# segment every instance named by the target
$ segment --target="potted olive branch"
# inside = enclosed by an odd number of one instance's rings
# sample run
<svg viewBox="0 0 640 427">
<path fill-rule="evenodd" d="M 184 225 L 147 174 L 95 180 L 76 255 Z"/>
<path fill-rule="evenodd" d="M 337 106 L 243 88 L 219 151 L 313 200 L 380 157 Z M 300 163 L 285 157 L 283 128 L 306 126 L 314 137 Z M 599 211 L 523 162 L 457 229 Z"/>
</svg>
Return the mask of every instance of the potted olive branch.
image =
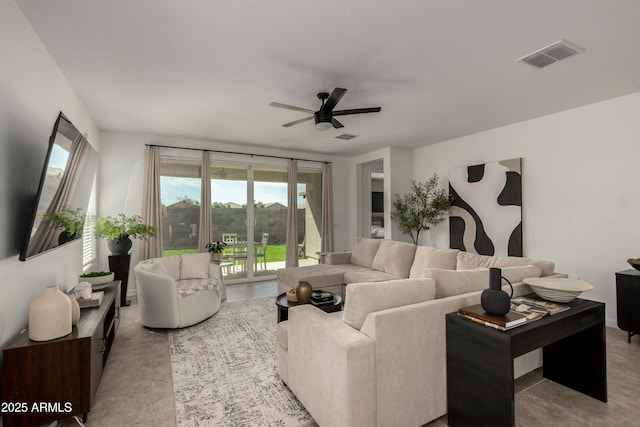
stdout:
<svg viewBox="0 0 640 427">
<path fill-rule="evenodd" d="M 41 218 L 43 222 L 47 222 L 56 228 L 62 230 L 58 238 L 58 243 L 61 244 L 68 242 L 75 239 L 81 235 L 84 225 L 85 218 L 82 212 L 82 208 L 78 208 L 74 209 L 66 205 L 64 208 L 58 211 L 50 213 L 44 213 Z"/>
<path fill-rule="evenodd" d="M 433 176 L 424 182 L 411 181 L 410 192 L 401 196 L 396 193 L 392 202 L 394 210 L 391 214 L 392 220 L 396 221 L 400 230 L 404 233 L 410 236 L 414 244 L 418 244 L 418 239 L 422 230 L 429 230 L 431 226 L 435 226 L 444 221 L 453 201 L 453 197 L 447 194 L 445 190 L 438 187 L 438 177 L 435 173 Z"/>
<path fill-rule="evenodd" d="M 157 235 L 157 228 L 143 223 L 142 217 L 138 215 L 126 216 L 123 212 L 115 217 L 111 216 L 104 217 L 98 217 L 94 232 L 97 237 L 106 238 L 109 249 L 113 255 L 126 255 L 131 247 L 132 243 L 131 238 L 140 239 L 147 239 Z"/>
</svg>

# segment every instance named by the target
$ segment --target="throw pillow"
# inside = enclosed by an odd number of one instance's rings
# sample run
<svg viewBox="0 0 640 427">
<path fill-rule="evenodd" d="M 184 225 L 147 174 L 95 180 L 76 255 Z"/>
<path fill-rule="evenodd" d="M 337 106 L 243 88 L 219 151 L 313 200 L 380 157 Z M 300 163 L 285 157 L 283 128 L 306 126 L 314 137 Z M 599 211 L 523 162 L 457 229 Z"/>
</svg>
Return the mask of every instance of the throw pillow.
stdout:
<svg viewBox="0 0 640 427">
<path fill-rule="evenodd" d="M 457 263 L 457 255 L 460 251 L 458 249 L 438 248 L 426 246 L 417 246 L 415 254 L 409 275 L 410 278 L 415 278 L 422 277 L 423 271 L 429 268 L 433 268 L 451 270 L 455 270 Z"/>
<path fill-rule="evenodd" d="M 391 274 L 399 278 L 405 278 L 409 277 L 409 271 L 410 271 L 416 249 L 416 245 L 399 241 L 383 240 L 378 249 L 371 266 L 376 270 Z"/>
<path fill-rule="evenodd" d="M 358 238 L 351 253 L 351 263 L 368 268 L 372 268 L 372 264 L 377 251 L 382 241 L 381 239 Z"/>
<path fill-rule="evenodd" d="M 163 265 L 164 265 L 168 272 L 168 275 L 175 280 L 180 280 L 180 266 L 181 260 L 179 256 L 169 256 L 171 257 L 156 258 L 154 261 Z"/>
<path fill-rule="evenodd" d="M 432 300 L 435 294 L 435 284 L 433 280 L 425 279 L 405 279 L 382 282 L 358 283 L 349 284 L 346 288 L 346 295 L 342 318 L 344 322 L 360 331 L 369 313 L 416 303 Z"/>
<path fill-rule="evenodd" d="M 195 279 L 202 278 L 200 279 L 208 278 L 209 265 L 210 261 L 210 257 L 209 253 L 199 253 L 195 254 L 182 254 L 182 262 L 180 275 L 180 279 Z"/>
<path fill-rule="evenodd" d="M 170 276 L 170 275 L 166 267 L 162 263 L 150 261 L 146 261 L 141 263 L 141 269 L 148 272 L 165 276 Z"/>
</svg>

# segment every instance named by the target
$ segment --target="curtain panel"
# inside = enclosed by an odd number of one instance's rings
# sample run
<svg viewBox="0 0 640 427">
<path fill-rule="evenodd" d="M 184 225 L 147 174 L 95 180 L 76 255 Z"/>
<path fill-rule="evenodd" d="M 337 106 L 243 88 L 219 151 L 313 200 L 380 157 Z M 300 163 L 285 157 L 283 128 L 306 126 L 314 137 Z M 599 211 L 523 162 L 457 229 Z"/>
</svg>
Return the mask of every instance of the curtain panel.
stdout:
<svg viewBox="0 0 640 427">
<path fill-rule="evenodd" d="M 332 165 L 328 163 L 324 163 L 322 170 L 322 221 L 321 252 L 333 252 L 333 210 L 332 173 Z"/>
<path fill-rule="evenodd" d="M 162 242 L 161 211 L 160 188 L 160 162 L 159 147 L 153 146 L 147 146 L 145 149 L 144 181 L 142 207 L 142 215 L 144 223 L 158 228 L 157 236 L 142 241 L 140 248 L 140 260 L 152 258 L 162 257 Z"/>
<path fill-rule="evenodd" d="M 297 162 L 294 160 L 288 160 L 288 187 L 287 222 L 286 245 L 286 258 L 285 267 L 298 267 L 298 245 L 297 222 Z"/>
<path fill-rule="evenodd" d="M 202 155 L 201 176 L 201 197 L 199 223 L 199 233 L 198 246 L 199 252 L 207 252 L 206 245 L 210 242 L 212 235 L 211 200 L 211 172 L 210 153 L 207 151 L 203 151 Z"/>
</svg>

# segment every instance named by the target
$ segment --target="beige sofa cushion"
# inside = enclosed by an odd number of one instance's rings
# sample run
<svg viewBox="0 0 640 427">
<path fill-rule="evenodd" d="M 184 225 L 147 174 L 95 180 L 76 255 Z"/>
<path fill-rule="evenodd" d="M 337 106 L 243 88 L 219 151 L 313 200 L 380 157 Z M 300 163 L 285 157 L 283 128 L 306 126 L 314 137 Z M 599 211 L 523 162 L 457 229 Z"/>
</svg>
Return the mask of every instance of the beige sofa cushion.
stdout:
<svg viewBox="0 0 640 427">
<path fill-rule="evenodd" d="M 180 273 L 180 280 L 191 279 L 207 279 L 209 276 L 209 265 L 211 257 L 209 253 L 198 253 L 194 254 L 183 254 Z"/>
<path fill-rule="evenodd" d="M 358 238 L 351 253 L 351 263 L 364 267 L 371 268 L 378 249 L 382 240 L 378 239 L 362 238 Z"/>
<path fill-rule="evenodd" d="M 168 275 L 175 280 L 180 280 L 180 270 L 181 258 L 178 256 L 169 256 L 171 257 L 155 258 L 154 261 L 160 263 L 165 266 L 166 270 L 168 271 Z"/>
<path fill-rule="evenodd" d="M 166 267 L 162 263 L 158 262 L 154 262 L 149 260 L 139 263 L 140 267 L 143 271 L 148 271 L 148 272 L 165 276 L 169 276 L 169 273 Z"/>
<path fill-rule="evenodd" d="M 360 329 L 369 313 L 375 312 L 391 308 L 432 300 L 436 292 L 434 280 L 416 279 L 403 279 L 383 282 L 357 283 L 349 285 L 346 289 L 346 296 L 342 320 L 353 328 Z"/>
<path fill-rule="evenodd" d="M 391 274 L 399 278 L 408 278 L 409 274 L 416 250 L 416 245 L 409 243 L 390 240 L 382 240 L 372 264 L 372 268 Z"/>
<path fill-rule="evenodd" d="M 417 278 L 422 277 L 422 272 L 429 268 L 452 270 L 456 270 L 458 249 L 438 248 L 426 246 L 418 246 L 416 249 L 413 261 L 409 275 L 410 278 Z"/>
<path fill-rule="evenodd" d="M 460 251 L 457 255 L 457 264 L 456 268 L 459 270 L 467 270 L 479 268 L 500 267 L 522 266 L 529 265 L 537 265 L 542 271 L 542 276 L 548 276 L 553 274 L 555 269 L 555 265 L 552 261 L 537 260 L 523 257 L 503 256 L 489 256 Z"/>
<path fill-rule="evenodd" d="M 483 267 L 472 270 L 453 270 L 431 269 L 424 271 L 423 277 L 433 278 L 436 283 L 436 299 L 472 292 L 483 290 L 489 287 L 489 269 Z M 541 270 L 536 266 L 525 266 L 509 267 L 502 269 L 502 276 L 506 278 L 513 284 L 521 281 L 526 277 L 539 277 Z M 505 281 L 502 285 L 507 285 Z"/>
<path fill-rule="evenodd" d="M 355 283 L 372 282 L 377 282 L 400 279 L 398 277 L 391 274 L 380 271 L 374 270 L 366 270 L 364 271 L 359 271 L 349 272 L 344 274 L 344 283 L 347 284 Z"/>
</svg>

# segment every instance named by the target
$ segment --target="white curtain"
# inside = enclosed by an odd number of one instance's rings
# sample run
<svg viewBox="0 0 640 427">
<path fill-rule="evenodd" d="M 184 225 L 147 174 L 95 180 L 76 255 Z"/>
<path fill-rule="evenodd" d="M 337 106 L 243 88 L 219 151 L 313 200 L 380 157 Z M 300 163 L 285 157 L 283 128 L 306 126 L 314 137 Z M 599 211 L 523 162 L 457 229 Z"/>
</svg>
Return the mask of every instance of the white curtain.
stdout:
<svg viewBox="0 0 640 427">
<path fill-rule="evenodd" d="M 297 162 L 294 160 L 289 160 L 288 165 L 288 200 L 286 244 L 286 267 L 298 267 L 298 245 L 297 222 Z"/>
<path fill-rule="evenodd" d="M 158 231 L 157 236 L 142 241 L 140 248 L 140 259 L 145 261 L 145 259 L 162 257 L 162 238 L 161 215 L 160 186 L 160 164 L 159 147 L 147 146 L 145 150 L 144 181 L 142 207 L 142 216 L 145 223 L 151 226 L 157 227 Z"/>
<path fill-rule="evenodd" d="M 83 169 L 87 157 L 89 142 L 79 133 L 72 143 L 66 165 L 58 187 L 45 213 L 58 212 L 70 203 L 73 196 Z M 31 240 L 27 254 L 27 257 L 34 255 L 52 248 L 56 246 L 59 231 L 47 221 L 41 221 Z"/>
<path fill-rule="evenodd" d="M 211 221 L 211 176 L 210 153 L 207 151 L 203 151 L 202 155 L 201 178 L 201 199 L 199 225 L 199 237 L 198 244 L 199 252 L 207 252 L 206 245 L 210 242 L 212 230 Z"/>
<path fill-rule="evenodd" d="M 324 163 L 322 170 L 322 225 L 321 252 L 333 252 L 333 210 L 332 177 L 332 165 L 329 163 Z"/>
</svg>

